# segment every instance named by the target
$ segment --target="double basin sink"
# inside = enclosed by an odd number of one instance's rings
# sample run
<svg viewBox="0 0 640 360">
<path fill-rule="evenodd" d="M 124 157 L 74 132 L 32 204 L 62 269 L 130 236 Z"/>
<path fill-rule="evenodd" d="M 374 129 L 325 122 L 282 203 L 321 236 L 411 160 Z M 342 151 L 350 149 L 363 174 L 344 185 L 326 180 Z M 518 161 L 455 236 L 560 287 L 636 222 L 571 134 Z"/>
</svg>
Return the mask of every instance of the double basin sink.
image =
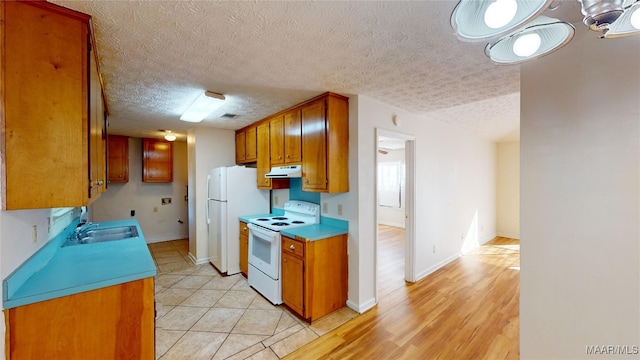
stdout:
<svg viewBox="0 0 640 360">
<path fill-rule="evenodd" d="M 139 237 L 138 231 L 135 225 L 108 227 L 101 228 L 99 224 L 91 224 L 82 226 L 75 231 L 66 241 L 63 246 L 68 246 L 97 243 L 117 240 L 121 240 Z"/>
</svg>

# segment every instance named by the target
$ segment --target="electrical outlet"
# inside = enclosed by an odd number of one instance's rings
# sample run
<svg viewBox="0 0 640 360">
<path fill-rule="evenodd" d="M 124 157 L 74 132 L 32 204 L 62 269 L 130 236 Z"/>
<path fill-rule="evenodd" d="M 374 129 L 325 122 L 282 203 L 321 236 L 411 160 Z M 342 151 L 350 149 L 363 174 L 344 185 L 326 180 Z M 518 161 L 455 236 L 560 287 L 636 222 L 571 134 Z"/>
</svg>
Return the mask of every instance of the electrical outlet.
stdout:
<svg viewBox="0 0 640 360">
<path fill-rule="evenodd" d="M 324 202 L 322 205 L 322 213 L 326 213 L 324 214 L 328 213 L 328 203 Z"/>
<path fill-rule="evenodd" d="M 153 212 L 158 212 L 158 207 L 153 207 Z"/>
<path fill-rule="evenodd" d="M 171 198 L 163 198 L 162 197 L 161 202 L 162 205 L 171 204 L 172 200 Z"/>
<path fill-rule="evenodd" d="M 32 230 L 32 239 L 33 243 L 36 243 L 37 241 L 38 234 L 37 225 L 33 225 Z"/>
<path fill-rule="evenodd" d="M 277 205 L 279 204 L 279 200 L 278 196 L 275 196 L 274 199 L 274 204 Z"/>
<path fill-rule="evenodd" d="M 342 204 L 338 204 L 337 207 L 337 214 L 341 216 L 342 214 L 343 216 L 343 208 Z"/>
<path fill-rule="evenodd" d="M 433 248 L 433 252 L 435 255 L 436 251 L 436 247 L 434 243 Z"/>
<path fill-rule="evenodd" d="M 135 216 L 135 210 L 131 210 L 130 212 L 130 216 L 133 216 L 131 217 Z"/>
</svg>

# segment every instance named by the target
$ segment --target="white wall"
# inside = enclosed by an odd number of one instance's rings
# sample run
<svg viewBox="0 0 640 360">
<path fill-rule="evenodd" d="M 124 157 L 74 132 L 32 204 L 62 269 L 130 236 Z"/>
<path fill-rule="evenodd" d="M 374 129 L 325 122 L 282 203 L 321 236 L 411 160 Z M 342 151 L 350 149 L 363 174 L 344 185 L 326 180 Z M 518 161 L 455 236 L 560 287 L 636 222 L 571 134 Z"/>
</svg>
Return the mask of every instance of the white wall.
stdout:
<svg viewBox="0 0 640 360">
<path fill-rule="evenodd" d="M 189 223 L 189 252 L 193 261 L 199 264 L 208 262 L 208 247 L 206 215 L 207 175 L 211 169 L 221 166 L 230 166 L 235 165 L 235 131 L 199 127 L 190 129 L 188 133 L 187 141 L 189 184 L 189 207 L 188 211 Z"/>
<path fill-rule="evenodd" d="M 89 207 L 90 220 L 95 222 L 117 220 L 130 218 L 130 211 L 135 209 L 135 217 L 139 222 L 147 242 L 150 243 L 171 240 L 188 238 L 189 234 L 188 221 L 188 205 L 186 201 L 188 177 L 187 162 L 187 146 L 185 142 L 173 142 L 173 183 L 150 183 L 142 182 L 142 140 L 138 138 L 129 138 L 129 181 L 125 183 L 110 183 L 107 191 Z M 162 205 L 161 199 L 167 197 L 172 198 L 171 204 Z"/>
<path fill-rule="evenodd" d="M 505 142 L 497 144 L 497 204 L 496 227 L 498 236 L 520 239 L 520 142 Z"/>
<path fill-rule="evenodd" d="M 415 136 L 416 170 L 416 199 L 415 228 L 417 236 L 415 273 L 418 278 L 425 276 L 447 262 L 459 256 L 464 247 L 476 246 L 496 236 L 496 147 L 494 143 L 482 140 L 424 116 L 415 115 L 363 96 L 350 97 L 350 192 L 342 194 L 322 194 L 322 202 L 329 202 L 329 212 L 326 216 L 349 220 L 349 305 L 362 312 L 375 304 L 375 249 L 376 245 L 375 196 L 376 159 L 377 143 L 375 133 L 376 127 Z M 402 127 L 393 127 L 392 116 L 397 114 L 402 120 Z M 337 215 L 337 204 L 343 204 L 344 216 Z"/>
<path fill-rule="evenodd" d="M 575 37 L 569 45 L 553 54 L 521 67 L 521 246 L 520 353 L 522 359 L 583 359 L 597 357 L 635 359 L 639 355 L 586 355 L 586 345 L 640 345 L 640 37 L 603 40 L 578 23 Z"/>
</svg>

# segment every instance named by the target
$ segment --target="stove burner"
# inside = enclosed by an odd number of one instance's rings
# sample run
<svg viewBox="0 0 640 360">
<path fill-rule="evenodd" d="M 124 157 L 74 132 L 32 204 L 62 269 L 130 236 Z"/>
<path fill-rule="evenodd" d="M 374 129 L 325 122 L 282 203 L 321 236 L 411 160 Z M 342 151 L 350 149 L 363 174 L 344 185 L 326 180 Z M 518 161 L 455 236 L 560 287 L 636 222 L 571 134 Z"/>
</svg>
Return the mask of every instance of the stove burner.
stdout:
<svg viewBox="0 0 640 360">
<path fill-rule="evenodd" d="M 293 224 L 304 224 L 304 221 L 303 221 L 295 220 L 297 221 L 292 221 Z"/>
<path fill-rule="evenodd" d="M 273 217 L 272 220 L 287 220 L 287 217 L 284 217 L 281 216 L 277 217 Z"/>
<path fill-rule="evenodd" d="M 289 224 L 285 222 L 276 222 L 271 224 L 273 226 L 289 226 Z"/>
<path fill-rule="evenodd" d="M 259 218 L 254 220 L 258 221 L 268 221 L 271 219 L 265 218 Z"/>
</svg>

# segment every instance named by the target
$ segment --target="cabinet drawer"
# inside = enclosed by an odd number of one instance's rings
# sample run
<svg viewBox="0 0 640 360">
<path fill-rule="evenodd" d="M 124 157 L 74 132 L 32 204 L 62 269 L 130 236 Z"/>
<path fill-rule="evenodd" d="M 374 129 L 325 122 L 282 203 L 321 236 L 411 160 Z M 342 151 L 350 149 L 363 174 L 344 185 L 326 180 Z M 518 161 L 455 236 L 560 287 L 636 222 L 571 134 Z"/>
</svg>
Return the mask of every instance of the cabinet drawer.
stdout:
<svg viewBox="0 0 640 360">
<path fill-rule="evenodd" d="M 282 249 L 283 253 L 287 253 L 295 255 L 300 257 L 304 257 L 304 243 L 302 242 L 291 239 L 292 238 L 283 237 L 282 240 L 282 245 L 283 243 Z"/>
<path fill-rule="evenodd" d="M 239 226 L 240 235 L 248 236 L 249 234 L 249 230 L 247 225 L 245 222 L 241 222 L 240 221 Z"/>
</svg>

